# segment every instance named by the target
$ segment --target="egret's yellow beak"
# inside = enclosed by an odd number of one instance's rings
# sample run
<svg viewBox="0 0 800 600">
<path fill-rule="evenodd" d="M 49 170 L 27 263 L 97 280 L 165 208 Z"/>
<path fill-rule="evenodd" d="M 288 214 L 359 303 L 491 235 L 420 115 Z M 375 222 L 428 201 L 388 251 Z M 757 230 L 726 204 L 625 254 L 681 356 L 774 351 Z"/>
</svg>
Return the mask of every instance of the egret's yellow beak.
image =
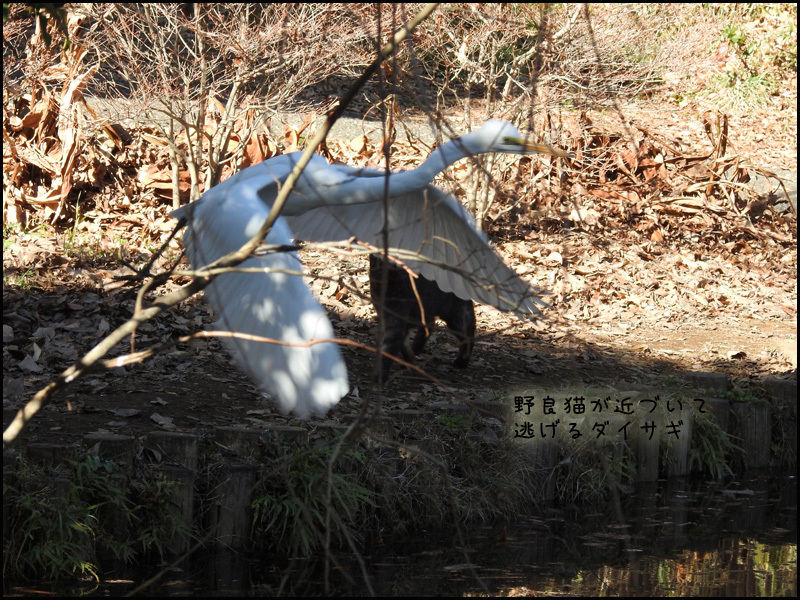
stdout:
<svg viewBox="0 0 800 600">
<path fill-rule="evenodd" d="M 526 154 L 540 153 L 555 156 L 561 158 L 568 158 L 569 154 L 564 151 L 547 145 L 535 143 L 513 137 L 504 138 L 507 144 L 518 145 L 523 148 Z"/>
</svg>

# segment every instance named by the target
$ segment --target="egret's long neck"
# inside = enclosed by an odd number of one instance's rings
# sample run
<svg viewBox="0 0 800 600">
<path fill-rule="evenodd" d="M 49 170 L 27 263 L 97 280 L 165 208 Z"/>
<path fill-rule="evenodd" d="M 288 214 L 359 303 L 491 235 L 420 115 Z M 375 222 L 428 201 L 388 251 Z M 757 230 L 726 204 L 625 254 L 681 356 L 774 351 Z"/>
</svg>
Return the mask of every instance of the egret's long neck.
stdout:
<svg viewBox="0 0 800 600">
<path fill-rule="evenodd" d="M 459 160 L 475 153 L 470 150 L 469 136 L 465 136 L 446 143 L 434 150 L 431 154 L 420 166 L 413 170 L 394 174 L 390 178 L 390 195 L 393 196 L 420 189 L 431 182 L 435 176 Z"/>
<path fill-rule="evenodd" d="M 463 137 L 444 144 L 435 150 L 431 154 L 420 166 L 413 170 L 389 174 L 388 189 L 388 195 L 386 177 L 356 177 L 344 183 L 341 188 L 341 194 L 336 194 L 339 198 L 331 203 L 350 204 L 360 204 L 378 201 L 383 198 L 385 193 L 389 197 L 395 197 L 420 190 L 432 182 L 436 175 L 457 161 L 471 155 L 469 139 Z"/>
</svg>

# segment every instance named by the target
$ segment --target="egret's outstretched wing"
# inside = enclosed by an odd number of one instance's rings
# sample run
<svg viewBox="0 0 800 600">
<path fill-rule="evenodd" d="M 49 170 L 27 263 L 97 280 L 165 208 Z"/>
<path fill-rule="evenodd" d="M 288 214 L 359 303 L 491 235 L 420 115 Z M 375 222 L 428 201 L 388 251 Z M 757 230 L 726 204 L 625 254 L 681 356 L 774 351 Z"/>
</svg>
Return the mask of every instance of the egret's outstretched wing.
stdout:
<svg viewBox="0 0 800 600">
<path fill-rule="evenodd" d="M 321 156 L 313 155 L 296 183 L 266 242 L 287 245 L 292 235 L 285 219 L 291 217 L 299 239 L 314 241 L 340 241 L 354 236 L 377 247 L 383 246 L 384 211 L 388 222 L 388 243 L 397 257 L 427 278 L 436 281 L 441 289 L 528 317 L 538 316 L 544 292 L 528 285 L 503 263 L 465 209 L 454 199 L 429 184 L 445 167 L 467 156 L 490 152 L 521 154 L 541 153 L 564 157 L 563 151 L 527 141 L 511 123 L 492 119 L 479 129 L 439 147 L 415 170 L 393 174 L 386 180 L 382 172 L 328 164 Z M 172 213 L 175 218 L 187 220 L 189 227 L 184 239 L 192 264 L 202 267 L 239 248 L 258 231 L 268 215 L 280 188 L 300 159 L 300 152 L 272 158 L 246 169 L 206 192 L 200 199 Z M 206 295 L 219 318 L 219 326 L 234 333 L 299 343 L 333 336 L 332 328 L 321 306 L 312 297 L 299 275 L 270 272 L 262 274 L 227 273 L 216 278 L 206 289 Z M 302 347 L 281 346 L 238 337 L 228 341 L 249 374 L 269 393 L 277 395 L 284 409 L 306 417 L 310 411 L 323 413 L 348 391 L 347 374 L 337 346 L 331 342 Z M 294 252 L 251 257 L 241 266 L 300 272 L 300 263 Z M 390 197 L 386 211 L 382 199 L 388 188 Z"/>
<path fill-rule="evenodd" d="M 294 252 L 282 252 L 249 258 L 239 267 L 288 270 L 299 274 L 273 273 L 228 273 L 218 276 L 205 290 L 206 297 L 218 318 L 218 327 L 233 333 L 271 338 L 285 342 L 302 343 L 317 339 L 329 339 L 335 337 L 325 311 L 313 297 L 300 276 L 302 265 Z M 292 411 L 302 418 L 311 412 L 323 414 L 346 394 L 349 388 L 346 369 L 336 343 L 324 343 L 301 347 L 285 346 L 239 338 L 226 338 L 227 343 L 244 369 L 263 390 L 277 397 L 284 412 Z M 187 217 L 189 225 L 184 240 L 192 266 L 203 266 L 240 247 L 258 231 L 268 215 L 270 206 L 263 201 L 264 194 L 269 194 L 268 174 L 256 172 L 251 167 L 210 190 L 198 201 L 180 209 L 176 218 Z M 266 244 L 290 244 L 293 237 L 284 219 L 278 218 L 266 240 Z M 250 175 L 248 179 L 230 182 L 245 173 Z M 260 182 L 253 176 L 266 178 Z"/>
<path fill-rule="evenodd" d="M 389 247 L 420 254 L 422 260 L 414 260 L 405 255 L 399 257 L 412 269 L 437 283 L 443 291 L 452 292 L 463 299 L 472 299 L 522 316 L 535 317 L 541 315 L 539 307 L 547 304 L 541 299 L 547 292 L 531 286 L 517 276 L 488 243 L 486 236 L 477 227 L 472 217 L 464 207 L 453 198 L 430 184 L 419 191 L 388 199 L 388 237 Z M 381 231 L 384 221 L 383 200 L 368 204 L 338 206 L 334 205 L 324 206 L 287 219 L 297 239 L 314 242 L 339 241 L 353 237 L 378 247 L 384 246 Z M 371 176 L 378 172 L 370 171 L 366 175 Z"/>
</svg>

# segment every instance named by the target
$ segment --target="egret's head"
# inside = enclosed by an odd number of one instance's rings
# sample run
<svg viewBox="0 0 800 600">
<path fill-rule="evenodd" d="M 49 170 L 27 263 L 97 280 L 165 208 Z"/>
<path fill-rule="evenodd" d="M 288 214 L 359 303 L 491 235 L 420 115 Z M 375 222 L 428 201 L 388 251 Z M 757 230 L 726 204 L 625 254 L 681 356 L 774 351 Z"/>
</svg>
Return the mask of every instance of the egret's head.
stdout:
<svg viewBox="0 0 800 600">
<path fill-rule="evenodd" d="M 566 152 L 543 144 L 539 144 L 527 141 L 521 133 L 509 122 L 499 119 L 493 119 L 488 121 L 479 129 L 469 135 L 479 152 L 499 152 L 528 155 L 527 154 L 541 153 L 564 158 L 568 156 Z"/>
</svg>

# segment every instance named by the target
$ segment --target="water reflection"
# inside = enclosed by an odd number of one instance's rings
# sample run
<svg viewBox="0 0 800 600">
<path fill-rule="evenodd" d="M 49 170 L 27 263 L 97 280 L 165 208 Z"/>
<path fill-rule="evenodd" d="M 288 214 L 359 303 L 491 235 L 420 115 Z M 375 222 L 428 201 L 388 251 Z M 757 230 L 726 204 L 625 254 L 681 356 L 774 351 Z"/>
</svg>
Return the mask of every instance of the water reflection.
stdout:
<svg viewBox="0 0 800 600">
<path fill-rule="evenodd" d="M 457 542 L 452 534 L 440 534 L 401 542 L 385 539 L 383 546 L 373 547 L 369 562 L 373 588 L 377 595 L 509 595 L 552 594 L 646 596 L 796 596 L 796 510 L 796 480 L 758 477 L 732 485 L 671 483 L 641 487 L 615 505 L 580 511 L 549 511 L 536 518 L 520 518 L 517 522 L 470 531 L 465 550 L 453 549 Z M 359 593 L 357 587 L 346 592 Z"/>
<path fill-rule="evenodd" d="M 160 577 L 157 583 L 138 590 L 137 595 L 351 595 L 355 596 L 484 595 L 516 596 L 539 595 L 627 596 L 797 596 L 797 514 L 796 479 L 758 476 L 732 484 L 696 483 L 675 480 L 639 487 L 633 494 L 613 499 L 605 506 L 541 510 L 534 516 L 521 514 L 516 521 L 491 525 L 463 527 L 460 535 L 453 527 L 411 538 L 383 537 L 363 549 L 360 562 L 341 552 L 334 561 L 313 563 L 261 556 L 248 558 L 238 553 L 196 554 Z M 85 588 L 51 590 L 60 595 L 121 595 L 136 589 L 158 569 Z M 4 586 L 4 593 L 27 595 L 24 589 Z"/>
</svg>

